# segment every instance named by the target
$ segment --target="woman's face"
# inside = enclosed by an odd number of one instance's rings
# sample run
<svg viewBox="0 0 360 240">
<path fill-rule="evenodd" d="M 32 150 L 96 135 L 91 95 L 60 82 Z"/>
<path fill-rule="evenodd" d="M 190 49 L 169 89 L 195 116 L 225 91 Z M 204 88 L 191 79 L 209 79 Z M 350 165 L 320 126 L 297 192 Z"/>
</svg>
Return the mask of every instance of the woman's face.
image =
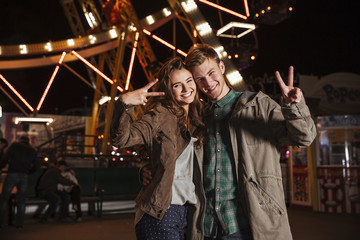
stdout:
<svg viewBox="0 0 360 240">
<path fill-rule="evenodd" d="M 188 109 L 189 104 L 193 102 L 196 94 L 196 85 L 192 75 L 188 70 L 183 68 L 184 69 L 179 70 L 175 70 L 171 73 L 170 78 L 171 87 L 173 95 L 175 99 L 178 103 L 180 105 L 186 109 Z"/>
</svg>

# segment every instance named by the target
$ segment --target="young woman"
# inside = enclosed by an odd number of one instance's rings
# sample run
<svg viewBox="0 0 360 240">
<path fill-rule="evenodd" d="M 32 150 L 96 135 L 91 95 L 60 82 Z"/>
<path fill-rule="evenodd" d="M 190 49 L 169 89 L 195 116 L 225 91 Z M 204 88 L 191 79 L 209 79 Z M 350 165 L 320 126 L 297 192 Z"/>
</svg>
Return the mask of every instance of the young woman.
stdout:
<svg viewBox="0 0 360 240">
<path fill-rule="evenodd" d="M 159 71 L 157 92 L 147 92 L 158 80 L 152 82 L 140 89 L 122 95 L 116 103 L 111 129 L 111 135 L 112 145 L 119 148 L 129 147 L 140 144 L 144 145 L 148 153 L 152 170 L 152 179 L 150 183 L 142 188 L 136 199 L 135 231 L 138 239 L 184 239 L 184 229 L 186 221 L 187 204 L 196 204 L 195 187 L 193 181 L 193 173 L 194 149 L 202 144 L 204 125 L 200 118 L 201 103 L 197 94 L 196 85 L 192 76 L 180 58 L 175 58 L 165 63 Z M 132 123 L 131 113 L 132 105 L 148 104 L 143 118 Z M 148 96 L 153 96 L 148 103 Z"/>
</svg>

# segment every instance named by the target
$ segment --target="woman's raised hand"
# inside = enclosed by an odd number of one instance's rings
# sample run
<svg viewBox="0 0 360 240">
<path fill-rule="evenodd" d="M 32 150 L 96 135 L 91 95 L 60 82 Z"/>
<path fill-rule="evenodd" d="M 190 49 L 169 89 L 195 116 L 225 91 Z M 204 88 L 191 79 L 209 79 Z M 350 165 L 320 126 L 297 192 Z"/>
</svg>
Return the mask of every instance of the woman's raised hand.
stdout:
<svg viewBox="0 0 360 240">
<path fill-rule="evenodd" d="M 121 101 L 127 105 L 144 105 L 147 103 L 148 99 L 148 97 L 161 96 L 165 95 L 165 93 L 163 92 L 148 92 L 149 89 L 158 82 L 158 79 L 155 79 L 143 87 L 134 91 L 125 93 L 125 94 L 121 96 Z"/>
</svg>

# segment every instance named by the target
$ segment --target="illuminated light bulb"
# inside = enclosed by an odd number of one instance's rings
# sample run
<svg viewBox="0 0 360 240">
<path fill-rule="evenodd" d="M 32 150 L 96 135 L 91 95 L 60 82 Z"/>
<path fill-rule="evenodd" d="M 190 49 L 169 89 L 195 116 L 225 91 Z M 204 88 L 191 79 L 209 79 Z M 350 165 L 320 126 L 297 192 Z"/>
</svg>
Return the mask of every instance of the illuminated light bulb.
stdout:
<svg viewBox="0 0 360 240">
<path fill-rule="evenodd" d="M 19 47 L 20 51 L 20 54 L 27 54 L 28 52 L 27 46 L 23 44 L 24 45 L 20 45 Z"/>
<path fill-rule="evenodd" d="M 49 52 L 53 50 L 52 46 L 50 42 L 46 43 L 46 44 L 44 48 L 48 51 L 49 51 Z"/>
<path fill-rule="evenodd" d="M 155 22 L 154 18 L 150 15 L 146 17 L 146 19 L 149 25 L 153 24 Z"/>
<path fill-rule="evenodd" d="M 96 42 L 97 38 L 93 35 L 89 35 L 89 39 L 91 44 L 94 44 Z"/>
<path fill-rule="evenodd" d="M 267 9 L 269 12 L 271 10 L 271 6 L 268 6 Z"/>
<path fill-rule="evenodd" d="M 50 161 L 49 160 L 48 157 L 45 157 L 44 160 L 46 162 Z"/>
<path fill-rule="evenodd" d="M 257 14 L 256 12 L 255 17 L 258 18 L 259 16 L 258 12 Z"/>
<path fill-rule="evenodd" d="M 235 85 L 241 81 L 243 80 L 243 79 L 239 72 L 238 71 L 234 71 L 230 73 L 226 75 L 226 76 L 229 81 L 231 85 Z"/>
<path fill-rule="evenodd" d="M 228 55 L 228 59 L 231 59 L 233 57 L 230 55 Z"/>
<path fill-rule="evenodd" d="M 237 58 L 240 56 L 237 54 L 235 54 L 234 57 Z"/>
<path fill-rule="evenodd" d="M 111 29 L 109 32 L 111 38 L 117 38 L 118 36 L 118 35 L 115 29 Z"/>
<path fill-rule="evenodd" d="M 224 47 L 222 46 L 218 46 L 220 47 L 214 47 L 214 49 L 217 53 L 220 58 L 222 57 L 222 52 L 224 51 Z"/>
<path fill-rule="evenodd" d="M 68 39 L 67 42 L 68 46 L 74 46 L 75 44 L 75 43 L 74 39 Z"/>
<path fill-rule="evenodd" d="M 289 7 L 289 11 L 293 11 L 293 7 Z"/>
<path fill-rule="evenodd" d="M 129 29 L 132 31 L 136 31 L 137 29 L 133 24 L 129 26 Z"/>
<path fill-rule="evenodd" d="M 251 56 L 251 60 L 255 60 L 255 56 Z"/>
<path fill-rule="evenodd" d="M 265 12 L 265 10 L 261 10 L 261 14 L 264 14 Z"/>
<path fill-rule="evenodd" d="M 201 24 L 200 24 L 196 26 L 197 31 L 198 30 L 200 35 L 203 36 L 210 33 L 212 30 L 212 29 L 208 23 L 206 22 Z"/>
<path fill-rule="evenodd" d="M 197 7 L 196 3 L 192 0 L 189 0 L 181 2 L 182 7 L 184 8 L 185 12 L 190 12 L 196 9 Z"/>
<path fill-rule="evenodd" d="M 162 11 L 164 14 L 166 18 L 167 16 L 171 15 L 171 11 L 170 11 L 166 8 L 165 7 Z"/>
</svg>

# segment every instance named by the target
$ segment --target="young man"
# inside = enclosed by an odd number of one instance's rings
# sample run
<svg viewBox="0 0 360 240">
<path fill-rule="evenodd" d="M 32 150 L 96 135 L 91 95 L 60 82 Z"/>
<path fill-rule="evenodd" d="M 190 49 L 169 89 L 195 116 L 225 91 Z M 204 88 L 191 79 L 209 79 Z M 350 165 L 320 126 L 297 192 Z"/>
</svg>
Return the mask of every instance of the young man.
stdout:
<svg viewBox="0 0 360 240">
<path fill-rule="evenodd" d="M 0 198 L 0 229 L 2 224 L 4 216 L 6 212 L 6 207 L 11 194 L 12 189 L 16 186 L 17 190 L 16 196 L 17 200 L 17 206 L 16 227 L 22 229 L 25 215 L 25 195 L 27 187 L 27 179 L 28 175 L 36 171 L 39 167 L 39 163 L 37 159 L 37 154 L 34 148 L 31 147 L 29 143 L 29 137 L 25 136 L 21 136 L 18 142 L 15 142 L 11 144 L 0 163 L 0 170 L 8 164 L 8 169 L 6 177 L 3 186 L 2 192 Z"/>
<path fill-rule="evenodd" d="M 197 45 L 190 50 L 184 62 L 192 73 L 199 89 L 208 97 L 208 106 L 204 117 L 204 121 L 207 127 L 207 140 L 204 144 L 204 159 L 198 158 L 198 165 L 194 170 L 194 181 L 196 186 L 203 186 L 203 189 L 196 189 L 199 196 L 197 203 L 189 212 L 190 219 L 188 225 L 192 239 L 265 239 L 288 240 L 292 238 L 287 215 L 284 197 L 280 164 L 280 144 L 292 145 L 301 147 L 310 146 L 316 135 L 316 129 L 300 89 L 293 87 L 293 67 L 289 67 L 288 86 L 284 84 L 278 71 L 275 74 L 283 94 L 282 107 L 264 93 L 240 92 L 235 92 L 226 82 L 224 78 L 225 66 L 213 49 L 206 45 Z"/>
<path fill-rule="evenodd" d="M 57 162 L 56 167 L 51 167 L 44 173 L 40 179 L 38 187 L 39 195 L 47 201 L 49 205 L 47 209 L 43 215 L 40 220 L 41 223 L 47 223 L 50 216 L 52 216 L 55 211 L 57 206 L 60 201 L 60 197 L 57 188 L 57 184 L 62 184 L 68 186 L 73 186 L 77 184 L 61 175 L 61 172 L 64 172 L 67 168 L 67 164 L 63 159 Z M 68 202 L 62 202 L 60 208 L 60 220 L 64 220 L 67 216 L 66 208 L 68 208 Z"/>
</svg>

